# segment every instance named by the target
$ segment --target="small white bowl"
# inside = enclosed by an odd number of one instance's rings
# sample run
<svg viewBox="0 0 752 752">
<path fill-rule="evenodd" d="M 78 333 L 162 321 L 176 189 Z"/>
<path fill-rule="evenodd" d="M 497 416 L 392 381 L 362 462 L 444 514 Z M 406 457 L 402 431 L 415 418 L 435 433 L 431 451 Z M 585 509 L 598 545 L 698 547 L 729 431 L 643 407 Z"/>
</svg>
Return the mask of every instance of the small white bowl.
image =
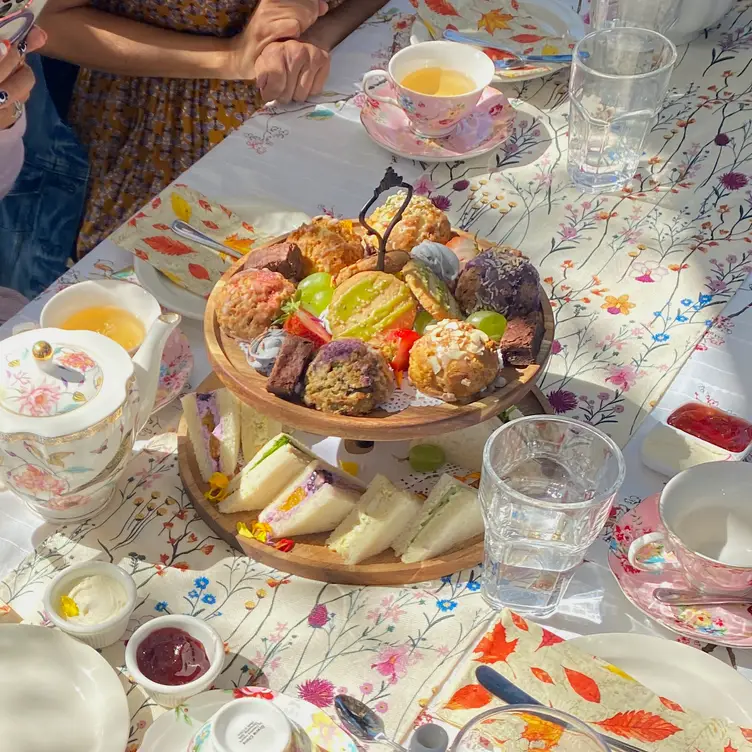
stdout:
<svg viewBox="0 0 752 752">
<path fill-rule="evenodd" d="M 192 616 L 184 615 L 165 615 L 151 620 L 137 629 L 127 642 L 125 654 L 126 669 L 131 676 L 159 705 L 168 708 L 173 708 L 182 704 L 189 698 L 210 688 L 223 668 L 225 659 L 224 644 L 216 630 L 203 620 Z M 160 684 L 149 679 L 139 670 L 137 660 L 137 650 L 139 646 L 150 633 L 166 627 L 180 628 L 202 643 L 210 662 L 207 672 L 192 682 L 174 686 Z"/>
<path fill-rule="evenodd" d="M 111 563 L 96 561 L 92 561 L 71 566 L 61 572 L 46 586 L 43 596 L 44 609 L 54 625 L 69 635 L 96 649 L 107 647 L 119 641 L 125 633 L 132 613 L 136 606 L 137 592 L 134 580 L 121 568 Z M 61 597 L 69 592 L 73 581 L 95 575 L 99 575 L 113 579 L 120 583 L 126 594 L 126 606 L 101 624 L 84 625 L 69 621 L 60 616 L 58 606 Z"/>
</svg>

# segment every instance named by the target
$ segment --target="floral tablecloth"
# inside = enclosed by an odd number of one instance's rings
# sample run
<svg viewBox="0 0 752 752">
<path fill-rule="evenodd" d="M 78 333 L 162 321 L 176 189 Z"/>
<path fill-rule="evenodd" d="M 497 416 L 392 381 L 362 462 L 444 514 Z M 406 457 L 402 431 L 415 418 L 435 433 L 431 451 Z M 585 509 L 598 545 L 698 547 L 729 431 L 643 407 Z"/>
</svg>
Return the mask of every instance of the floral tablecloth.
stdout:
<svg viewBox="0 0 752 752">
<path fill-rule="evenodd" d="M 407 1 L 387 6 L 337 50 L 327 95 L 315 104 L 265 111 L 252 119 L 180 179 L 243 216 L 244 206 L 263 200 L 307 212 L 355 216 L 390 163 L 466 230 L 521 248 L 540 268 L 555 309 L 558 336 L 543 386 L 556 411 L 598 424 L 625 446 L 709 327 L 711 344 L 726 336 L 732 323 L 747 327 L 748 291 L 736 319 L 717 318 L 752 268 L 752 194 L 750 187 L 752 76 L 748 58 L 752 33 L 752 1 L 742 0 L 724 24 L 684 50 L 662 113 L 651 134 L 638 175 L 629 188 L 618 194 L 586 196 L 570 189 L 566 176 L 566 76 L 530 81 L 508 88 L 520 112 L 513 136 L 499 152 L 472 162 L 429 166 L 393 158 L 372 143 L 359 125 L 358 76 L 369 67 L 382 67 L 397 46 L 406 42 L 412 18 Z M 369 702 L 384 716 L 390 732 L 403 734 L 491 616 L 479 596 L 478 569 L 410 588 L 353 588 L 293 579 L 238 555 L 219 540 L 194 515 L 177 474 L 174 433 L 179 409 L 174 405 L 155 415 L 110 511 L 91 521 L 53 531 L 32 518 L 11 494 L 1 494 L 0 523 L 0 596 L 28 621 L 47 623 L 39 602 L 42 588 L 57 570 L 73 562 L 96 557 L 119 563 L 136 578 L 141 599 L 130 629 L 161 612 L 191 613 L 212 620 L 227 643 L 228 661 L 218 685 L 228 687 L 260 681 L 329 709 L 334 692 L 347 691 Z M 639 631 L 670 636 L 625 601 L 605 564 L 606 544 L 600 543 L 580 569 L 559 614 L 549 624 L 565 635 L 610 631 Z M 87 278 L 117 276 L 130 261 L 125 253 L 106 241 L 56 286 Z M 660 487 L 661 479 L 642 471 L 633 441 L 626 450 L 631 473 L 616 511 L 620 513 Z M 135 749 L 156 708 L 125 678 L 132 713 L 130 749 Z M 186 325 L 197 359 L 194 386 L 208 373 L 198 324 Z M 38 318 L 44 295 L 1 331 L 7 337 L 16 323 Z M 736 666 L 741 656 L 713 646 L 703 648 Z M 111 663 L 123 672 L 123 646 L 104 651 Z"/>
</svg>

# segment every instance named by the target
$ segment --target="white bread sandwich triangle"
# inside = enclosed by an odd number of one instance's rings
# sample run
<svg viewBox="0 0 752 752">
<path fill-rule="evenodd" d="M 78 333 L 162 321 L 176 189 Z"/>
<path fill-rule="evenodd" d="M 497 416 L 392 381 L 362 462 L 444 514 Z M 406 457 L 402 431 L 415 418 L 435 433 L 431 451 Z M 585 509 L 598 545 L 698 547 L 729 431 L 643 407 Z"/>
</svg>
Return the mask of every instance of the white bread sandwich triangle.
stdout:
<svg viewBox="0 0 752 752">
<path fill-rule="evenodd" d="M 218 510 L 222 513 L 231 513 L 263 509 L 269 504 L 290 484 L 302 473 L 313 458 L 309 449 L 287 434 L 280 434 L 265 444 L 230 482 L 225 499 L 218 504 Z"/>
<path fill-rule="evenodd" d="M 403 563 L 414 563 L 438 556 L 479 535 L 484 533 L 484 523 L 477 491 L 462 483 L 449 475 L 443 474 L 423 506 L 421 513 L 408 528 L 393 544 L 393 548 Z"/>
<path fill-rule="evenodd" d="M 366 487 L 354 478 L 347 476 L 325 462 L 317 458 L 309 464 L 301 475 L 279 494 L 277 498 L 259 514 L 259 521 L 270 525 L 274 538 L 304 535 L 331 531 L 354 509 Z"/>
<path fill-rule="evenodd" d="M 377 475 L 368 487 L 357 506 L 334 531 L 327 541 L 327 547 L 340 554 L 348 565 L 357 564 L 388 549 L 397 538 L 420 512 L 422 503 L 411 493 L 398 490 L 385 476 Z"/>
<path fill-rule="evenodd" d="M 238 401 L 225 387 L 208 393 L 191 393 L 181 399 L 188 432 L 202 479 L 207 483 L 214 472 L 220 472 L 231 478 L 237 467 L 240 444 L 240 410 Z"/>
<path fill-rule="evenodd" d="M 281 423 L 260 413 L 252 407 L 240 402 L 240 424 L 241 446 L 243 458 L 247 462 L 269 441 L 285 430 Z"/>
<path fill-rule="evenodd" d="M 440 446 L 444 451 L 447 462 L 473 472 L 481 472 L 482 466 L 483 450 L 488 439 L 494 431 L 504 424 L 497 418 L 492 418 L 475 426 L 431 437 L 424 440 L 412 440 L 410 447 L 421 444 L 428 444 Z"/>
</svg>

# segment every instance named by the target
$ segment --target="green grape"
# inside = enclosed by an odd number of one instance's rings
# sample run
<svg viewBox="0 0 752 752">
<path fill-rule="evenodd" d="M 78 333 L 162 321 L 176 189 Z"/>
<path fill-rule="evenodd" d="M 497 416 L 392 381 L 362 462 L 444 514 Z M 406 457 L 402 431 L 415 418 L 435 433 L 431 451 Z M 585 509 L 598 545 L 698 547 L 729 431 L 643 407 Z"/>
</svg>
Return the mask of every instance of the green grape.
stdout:
<svg viewBox="0 0 752 752">
<path fill-rule="evenodd" d="M 440 446 L 429 444 L 420 444 L 414 446 L 409 450 L 408 459 L 410 466 L 414 471 L 424 473 L 435 472 L 445 464 L 446 460 L 444 451 Z"/>
<path fill-rule="evenodd" d="M 427 311 L 422 310 L 418 314 L 415 321 L 414 328 L 415 331 L 422 335 L 425 333 L 425 329 L 436 322 Z"/>
<path fill-rule="evenodd" d="M 492 339 L 497 340 L 501 340 L 507 328 L 507 319 L 501 314 L 491 311 L 484 310 L 472 314 L 467 318 L 467 322 L 485 333 Z"/>
<path fill-rule="evenodd" d="M 313 299 L 318 293 L 328 291 L 333 291 L 333 282 L 332 275 L 324 272 L 319 272 L 308 276 L 299 283 L 296 293 L 296 297 L 303 303 L 311 303 Z"/>
<path fill-rule="evenodd" d="M 333 289 L 325 289 L 316 293 L 307 301 L 302 302 L 303 307 L 318 317 L 328 306 L 332 299 L 334 290 Z"/>
</svg>

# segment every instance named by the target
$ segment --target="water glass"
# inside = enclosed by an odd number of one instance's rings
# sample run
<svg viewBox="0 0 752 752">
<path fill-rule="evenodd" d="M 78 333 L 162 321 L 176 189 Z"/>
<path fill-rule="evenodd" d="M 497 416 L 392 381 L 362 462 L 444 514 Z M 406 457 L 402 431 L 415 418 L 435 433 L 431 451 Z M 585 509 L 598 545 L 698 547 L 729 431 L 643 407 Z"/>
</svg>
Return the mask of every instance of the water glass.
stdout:
<svg viewBox="0 0 752 752">
<path fill-rule="evenodd" d="M 683 0 L 591 0 L 590 13 L 590 22 L 592 30 L 597 30 L 621 27 L 635 27 L 653 30 L 665 35 L 674 28 L 679 18 L 679 13 Z"/>
<path fill-rule="evenodd" d="M 631 180 L 639 164 L 644 141 L 655 122 L 668 88 L 672 70 L 677 58 L 676 48 L 667 38 L 651 30 L 635 28 L 613 28 L 590 33 L 579 42 L 574 53 L 569 92 L 570 99 L 568 172 L 573 184 L 583 192 L 618 191 Z"/>
<path fill-rule="evenodd" d="M 583 560 L 588 547 L 595 541 L 607 519 L 615 496 L 624 480 L 625 465 L 622 453 L 613 440 L 592 426 L 569 419 L 551 416 L 534 416 L 516 420 L 501 427 L 489 438 L 484 450 L 480 495 L 485 524 L 485 556 L 481 592 L 486 601 L 496 609 L 508 607 L 521 614 L 541 618 L 549 616 L 556 611 L 576 568 Z"/>
<path fill-rule="evenodd" d="M 555 748 L 557 752 L 610 752 L 593 729 L 573 716 L 561 711 L 533 705 L 514 705 L 487 711 L 475 717 L 460 731 L 449 752 L 540 752 L 545 749 Z"/>
</svg>

